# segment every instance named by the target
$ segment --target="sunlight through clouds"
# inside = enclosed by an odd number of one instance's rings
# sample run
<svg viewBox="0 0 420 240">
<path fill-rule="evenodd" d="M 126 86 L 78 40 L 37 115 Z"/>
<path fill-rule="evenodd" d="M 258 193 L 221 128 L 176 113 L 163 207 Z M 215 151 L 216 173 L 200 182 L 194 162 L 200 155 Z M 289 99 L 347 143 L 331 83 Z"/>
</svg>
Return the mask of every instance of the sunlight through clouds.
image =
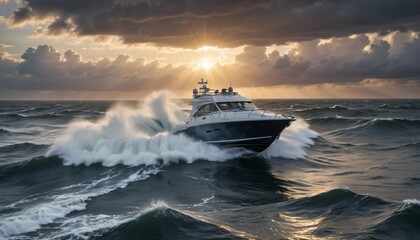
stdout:
<svg viewBox="0 0 420 240">
<path fill-rule="evenodd" d="M 298 89 L 310 89 L 301 97 L 340 97 L 343 86 L 358 92 L 349 95 L 357 97 L 419 97 L 420 66 L 418 59 L 420 52 L 419 28 L 420 16 L 420 3 L 413 1 L 405 2 L 390 0 L 388 5 L 373 1 L 358 0 L 345 2 L 333 1 L 298 2 L 294 1 L 242 1 L 240 5 L 234 1 L 165 1 L 154 2 L 131 0 L 111 0 L 105 4 L 99 0 L 77 2 L 24 0 L 20 1 L 2 1 L 0 12 L 0 41 L 0 85 L 3 99 L 21 91 L 60 91 L 108 93 L 114 97 L 120 93 L 159 90 L 162 86 L 175 89 L 183 94 L 193 87 L 196 80 L 205 77 L 217 85 L 224 86 L 232 81 L 236 87 L 265 89 L 262 97 L 272 97 L 285 96 L 294 97 L 300 94 L 286 94 Z M 375 89 L 365 82 L 370 79 L 376 79 Z M 374 4 L 375 12 L 368 11 Z"/>
</svg>

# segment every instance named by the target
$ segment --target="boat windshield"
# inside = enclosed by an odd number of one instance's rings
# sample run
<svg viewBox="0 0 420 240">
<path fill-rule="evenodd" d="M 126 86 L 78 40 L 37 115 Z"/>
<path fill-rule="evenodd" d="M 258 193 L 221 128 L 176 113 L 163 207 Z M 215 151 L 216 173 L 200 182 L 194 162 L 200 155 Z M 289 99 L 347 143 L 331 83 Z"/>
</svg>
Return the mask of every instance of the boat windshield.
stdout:
<svg viewBox="0 0 420 240">
<path fill-rule="evenodd" d="M 194 117 L 197 117 L 206 115 L 213 112 L 218 111 L 217 107 L 213 104 L 207 104 L 203 106 L 199 108 L 199 109 L 194 115 Z"/>
<path fill-rule="evenodd" d="M 217 103 L 218 107 L 223 111 L 227 111 L 231 110 L 238 111 L 236 110 L 250 111 L 256 109 L 256 106 L 251 102 L 227 102 L 223 103 Z"/>
</svg>

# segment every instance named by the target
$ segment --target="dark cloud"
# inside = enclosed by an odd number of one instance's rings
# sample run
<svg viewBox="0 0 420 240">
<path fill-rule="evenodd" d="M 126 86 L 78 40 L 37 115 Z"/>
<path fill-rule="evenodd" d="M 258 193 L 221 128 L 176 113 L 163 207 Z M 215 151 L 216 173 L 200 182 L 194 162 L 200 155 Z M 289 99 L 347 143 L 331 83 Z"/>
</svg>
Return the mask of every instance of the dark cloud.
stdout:
<svg viewBox="0 0 420 240">
<path fill-rule="evenodd" d="M 319 40 L 298 43 L 288 54 L 280 55 L 278 51 L 268 52 L 266 47 L 245 47 L 243 53 L 237 55 L 235 63 L 225 67 L 224 72 L 230 72 L 237 80 L 240 86 L 267 86 L 321 84 L 327 83 L 336 84 L 344 84 L 362 82 L 367 79 L 378 79 L 399 80 L 401 83 L 414 80 L 420 80 L 420 61 L 416 60 L 420 54 L 420 38 L 415 38 L 407 43 L 396 53 L 390 54 L 393 47 L 388 41 L 380 40 L 371 43 L 366 35 L 359 35 L 355 37 L 335 38 L 329 42 L 323 43 Z M 402 37 L 397 34 L 390 42 L 396 41 Z"/>
<path fill-rule="evenodd" d="M 12 23 L 15 24 L 20 24 L 24 22 L 28 21 L 35 17 L 35 15 L 31 8 L 27 6 L 23 7 L 21 7 L 15 10 L 13 13 Z"/>
<path fill-rule="evenodd" d="M 300 42 L 323 38 L 342 37 L 357 33 L 377 32 L 383 34 L 387 34 L 392 31 L 420 30 L 420 1 L 414 0 L 308 0 L 304 1 L 268 0 L 232 0 L 228 1 L 220 0 L 161 0 L 157 1 L 147 0 L 66 0 L 56 1 L 34 0 L 23 0 L 23 6 L 15 11 L 12 20 L 16 25 L 35 19 L 53 18 L 57 19 L 45 30 L 51 34 L 59 34 L 66 31 L 72 31 L 80 35 L 114 35 L 119 36 L 127 43 L 150 43 L 162 45 L 191 48 L 207 45 L 230 47 L 249 45 L 267 46 L 273 44 L 282 44 L 286 42 Z"/>
<path fill-rule="evenodd" d="M 28 48 L 22 56 L 22 62 L 18 62 L 8 58 L 7 59 L 5 54 L 0 54 L 0 89 L 5 90 L 48 90 L 71 91 L 147 91 L 159 89 L 163 86 L 174 87 L 180 83 L 175 81 L 181 77 L 188 77 L 187 67 L 175 67 L 171 65 L 161 66 L 158 61 L 148 62 L 143 59 L 132 59 L 128 56 L 119 56 L 114 60 L 106 59 L 96 62 L 83 62 L 81 56 L 75 52 L 70 50 L 61 55 L 54 47 L 47 45 L 42 45 L 35 48 Z"/>
<path fill-rule="evenodd" d="M 235 61 L 240 64 L 248 67 L 252 66 L 256 67 L 260 65 L 265 63 L 267 59 L 266 51 L 266 47 L 261 47 L 245 46 L 244 51 L 236 56 Z"/>
<path fill-rule="evenodd" d="M 47 31 L 48 34 L 55 35 L 59 35 L 70 31 L 72 26 L 71 25 L 71 24 L 60 18 L 58 18 L 48 26 Z"/>
<path fill-rule="evenodd" d="M 370 79 L 376 79 L 376 85 L 381 81 L 393 81 L 393 85 L 412 83 L 420 81 L 420 62 L 418 58 L 420 54 L 420 38 L 410 39 L 402 48 L 399 41 L 402 37 L 397 34 L 390 42 L 382 40 L 370 41 L 366 35 L 359 35 L 354 37 L 336 38 L 324 43 L 316 40 L 299 43 L 284 56 L 277 51 L 268 52 L 266 47 L 246 46 L 243 52 L 237 55 L 234 63 L 223 65 L 216 64 L 207 76 L 212 80 L 222 82 L 228 79 L 233 80 L 236 87 L 261 87 L 287 85 L 294 86 L 329 83 L 335 85 L 354 83 L 365 83 Z M 129 56 L 121 55 L 114 59 L 103 59 L 97 62 L 83 61 L 82 56 L 70 49 L 62 54 L 51 46 L 43 45 L 36 48 L 28 48 L 22 56 L 22 61 L 16 61 L 5 53 L 0 53 L 0 90 L 43 90 L 66 91 L 118 91 L 122 92 L 149 91 L 165 88 L 180 91 L 189 91 L 194 85 L 194 79 L 199 79 L 204 74 L 201 70 L 185 65 L 178 66 L 168 65 L 163 65 L 157 60 L 151 62 L 141 58 L 134 59 Z M 399 51 L 392 54 L 393 44 L 396 40 Z M 418 89 L 420 85 L 416 83 L 412 87 Z"/>
</svg>

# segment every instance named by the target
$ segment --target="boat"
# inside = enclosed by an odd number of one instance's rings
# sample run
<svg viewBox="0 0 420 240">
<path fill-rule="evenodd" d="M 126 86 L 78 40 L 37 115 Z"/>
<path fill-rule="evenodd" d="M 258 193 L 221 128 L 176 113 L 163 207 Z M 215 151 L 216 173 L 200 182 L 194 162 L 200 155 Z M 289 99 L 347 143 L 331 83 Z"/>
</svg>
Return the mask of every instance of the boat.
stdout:
<svg viewBox="0 0 420 240">
<path fill-rule="evenodd" d="M 234 92 L 232 87 L 224 88 L 219 91 L 207 87 L 208 81 L 203 79 L 197 83 L 201 86 L 193 91 L 193 97 L 191 101 L 192 109 L 189 117 L 184 123 L 174 126 L 173 134 L 184 134 L 194 139 L 200 140 L 207 143 L 216 145 L 225 148 L 243 148 L 250 151 L 259 153 L 266 149 L 279 137 L 281 132 L 296 119 L 292 116 L 288 116 L 271 112 L 257 108 L 251 100 Z"/>
</svg>

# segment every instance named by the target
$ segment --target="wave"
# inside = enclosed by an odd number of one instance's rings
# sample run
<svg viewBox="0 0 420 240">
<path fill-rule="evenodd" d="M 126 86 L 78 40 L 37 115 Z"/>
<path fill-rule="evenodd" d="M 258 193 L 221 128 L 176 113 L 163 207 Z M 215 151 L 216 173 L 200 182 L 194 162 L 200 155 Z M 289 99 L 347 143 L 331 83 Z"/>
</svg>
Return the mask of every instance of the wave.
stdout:
<svg viewBox="0 0 420 240">
<path fill-rule="evenodd" d="M 18 161 L 10 163 L 6 165 L 0 166 L 0 180 L 5 179 L 11 176 L 17 176 L 19 175 L 24 176 L 33 172 L 36 172 L 40 170 L 44 170 L 48 168 L 53 167 L 62 166 L 61 160 L 56 157 L 44 158 L 46 157 L 35 157 L 25 161 Z"/>
<path fill-rule="evenodd" d="M 325 116 L 327 117 L 315 117 L 307 119 L 310 123 L 312 123 L 320 125 L 329 125 L 333 127 L 334 126 L 337 124 L 355 124 L 357 123 L 362 119 L 358 118 L 349 118 L 338 116 L 333 117 L 329 116 Z"/>
<path fill-rule="evenodd" d="M 110 167 L 119 164 L 130 166 L 165 164 L 172 162 L 184 161 L 191 163 L 199 159 L 211 161 L 225 161 L 243 156 L 246 152 L 239 149 L 221 149 L 213 145 L 191 139 L 183 135 L 174 135 L 170 133 L 173 127 L 187 117 L 186 113 L 172 101 L 168 92 L 157 92 L 146 98 L 144 104 L 134 108 L 118 105 L 109 110 L 102 119 L 96 122 L 78 121 L 71 123 L 61 138 L 54 143 L 45 156 L 52 156 L 56 155 L 64 159 L 64 165 L 89 165 L 97 163 Z M 307 124 L 302 120 L 298 120 L 285 130 L 282 137 L 277 141 L 262 155 L 266 157 L 279 156 L 298 158 L 305 156 L 305 147 L 314 143 L 311 138 L 317 137 L 316 133 L 309 129 Z"/>
<path fill-rule="evenodd" d="M 365 125 L 378 126 L 378 127 L 395 128 L 405 127 L 409 128 L 414 127 L 420 127 L 420 120 L 414 119 L 391 118 L 390 118 L 374 118 L 366 123 Z"/>
<path fill-rule="evenodd" d="M 25 119 L 28 117 L 26 116 L 21 114 L 15 113 L 8 113 L 0 115 L 0 120 L 13 121 L 15 121 Z"/>
<path fill-rule="evenodd" d="M 31 152 L 42 150 L 49 146 L 47 145 L 39 144 L 35 144 L 27 142 L 25 142 L 23 143 L 15 144 L 3 146 L 0 147 L 0 153 L 20 152 L 29 153 L 33 153 Z"/>
<path fill-rule="evenodd" d="M 411 104 L 407 104 L 403 105 L 392 106 L 388 104 L 385 103 L 381 105 L 377 108 L 387 109 L 396 110 L 420 110 L 420 108 L 412 105 Z"/>
<path fill-rule="evenodd" d="M 0 115 L 0 122 L 6 123 L 10 123 L 14 124 L 18 123 L 33 124 L 34 121 L 41 122 L 39 121 L 46 122 L 44 121 L 52 122 L 57 121 L 61 122 L 65 122 L 69 121 L 74 118 L 76 114 L 64 114 L 52 112 L 43 113 L 41 112 L 22 112 L 22 111 L 18 113 L 9 113 Z"/>
<path fill-rule="evenodd" d="M 27 122 L 31 121 L 53 122 L 57 121 L 59 122 L 63 122 L 69 121 L 74 118 L 74 115 L 66 115 L 55 113 L 44 113 L 46 114 L 28 115 L 24 120 Z"/>
<path fill-rule="evenodd" d="M 97 237 L 101 239 L 114 239 L 118 238 L 123 239 L 138 239 L 142 238 L 149 239 L 168 239 L 166 238 L 180 239 L 244 239 L 222 227 L 208 222 L 201 218 L 196 218 L 182 211 L 171 208 L 164 202 L 158 202 L 144 210 L 142 210 L 138 217 L 124 223 L 110 230 Z"/>
<path fill-rule="evenodd" d="M 49 108 L 45 107 L 33 107 L 28 109 L 24 109 L 18 112 L 23 113 L 28 113 L 37 112 L 41 112 L 47 110 L 49 110 Z"/>
<path fill-rule="evenodd" d="M 39 144 L 35 144 L 27 142 L 22 143 L 14 144 L 2 146 L 0 148 L 0 159 L 6 159 L 9 163 L 13 158 L 14 160 L 19 159 L 30 159 L 30 158 L 42 155 L 46 152 L 49 146 L 50 145 Z"/>
<path fill-rule="evenodd" d="M 48 113 L 44 114 L 38 115 L 32 115 L 27 117 L 34 120 L 36 119 L 45 120 L 54 119 L 58 119 L 69 118 L 69 116 L 65 116 L 61 114 L 53 113 Z M 70 116 L 71 118 L 74 116 Z"/>
<path fill-rule="evenodd" d="M 413 185 L 420 185 L 420 178 L 418 177 L 411 177 L 407 179 L 406 180 L 404 183 L 406 185 L 412 186 Z"/>
<path fill-rule="evenodd" d="M 361 134 L 363 135 L 375 133 L 383 135 L 383 134 L 387 134 L 394 133 L 401 134 L 405 134 L 404 130 L 409 131 L 420 130 L 420 120 L 412 119 L 388 118 L 376 118 L 372 119 L 365 119 L 359 120 L 359 122 L 348 128 L 334 130 L 328 134 L 349 135 L 356 135 Z"/>
<path fill-rule="evenodd" d="M 336 104 L 338 105 L 335 105 L 331 107 L 329 107 L 329 109 L 333 109 L 344 110 L 360 110 L 356 108 L 345 107 L 347 106 Z"/>
<path fill-rule="evenodd" d="M 346 238 L 355 238 L 361 235 L 379 238 L 412 238 L 419 235 L 420 200 L 410 199 L 399 202 L 387 201 L 368 194 L 357 194 L 345 188 L 338 188 L 309 197 L 292 200 L 273 205 L 275 211 L 282 209 L 279 215 L 283 226 L 289 229 L 298 229 L 300 238 L 303 232 L 313 237 L 335 237 L 346 236 Z M 87 215 L 73 216 L 60 221 L 58 231 L 47 236 L 53 239 L 73 238 L 88 239 L 136 239 L 140 238 L 161 239 L 171 237 L 176 239 L 215 238 L 252 238 L 249 234 L 237 231 L 214 223 L 209 219 L 201 217 L 192 212 L 188 212 L 172 208 L 162 201 L 157 201 L 135 213 L 120 215 Z M 348 225 L 350 220 L 353 225 Z M 330 231 L 333 225 L 334 230 Z"/>
<path fill-rule="evenodd" d="M 10 131 L 2 128 L 0 128 L 0 136 L 4 136 L 9 135 L 13 132 Z"/>
<path fill-rule="evenodd" d="M 312 107 L 308 108 L 296 109 L 293 111 L 300 112 L 312 112 L 329 111 L 327 112 L 336 111 L 358 111 L 362 110 L 362 109 L 347 107 L 343 105 L 338 104 L 328 107 Z M 365 110 L 364 108 L 363 110 Z"/>
<path fill-rule="evenodd" d="M 308 108 L 308 105 L 304 104 L 293 104 L 289 107 L 293 109 L 297 109 Z"/>
<path fill-rule="evenodd" d="M 377 116 L 383 113 L 385 111 L 381 109 L 376 109 L 367 107 L 361 108 L 348 107 L 343 105 L 332 105 L 334 106 L 320 107 L 312 107 L 300 109 L 293 109 L 296 114 L 304 116 L 308 118 L 321 117 L 328 117 L 332 115 L 338 115 L 348 117 L 358 118 L 358 117 L 362 118 L 368 116 L 373 116 L 371 115 Z"/>
<path fill-rule="evenodd" d="M 295 200 L 287 205 L 292 209 L 311 209 L 326 210 L 336 205 L 344 205 L 354 202 L 363 205 L 365 204 L 380 205 L 387 202 L 383 200 L 369 195 L 363 195 L 355 193 L 351 191 L 347 188 L 337 188 L 327 191 L 328 192 L 323 192 L 313 196 L 299 199 Z M 366 203 L 361 202 L 360 200 L 365 200 Z"/>
<path fill-rule="evenodd" d="M 121 215 L 111 215 L 103 214 L 95 215 L 91 214 L 69 217 L 61 222 L 59 230 L 48 234 L 45 238 L 55 239 L 92 239 L 96 237 L 100 237 L 106 233 L 112 232 L 119 227 L 134 222 L 143 215 L 153 212 L 164 211 L 170 207 L 163 201 L 157 201 L 152 203 L 138 212 Z M 41 233 L 40 239 L 44 238 Z M 128 239 L 132 239 L 129 236 Z"/>
<path fill-rule="evenodd" d="M 418 220 L 420 217 L 420 201 L 415 199 L 408 199 L 403 201 L 401 206 L 400 206 L 390 214 L 375 225 L 371 227 L 371 234 L 376 237 L 380 236 L 385 237 L 390 237 L 394 239 L 401 238 L 410 239 L 414 239 L 418 237 L 420 233 L 420 223 Z"/>
<path fill-rule="evenodd" d="M 123 215 L 109 215 L 103 214 L 95 215 L 91 214 L 71 217 L 65 219 L 59 223 L 59 227 L 55 232 L 49 233 L 44 237 L 42 232 L 36 237 L 41 239 L 45 238 L 52 239 L 164 239 L 168 238 L 181 239 L 221 239 L 244 239 L 238 236 L 248 235 L 241 232 L 229 231 L 230 230 L 207 221 L 201 217 L 195 217 L 192 213 L 172 208 L 163 201 L 158 200 L 153 202 L 148 206 L 137 212 L 128 213 Z"/>
<path fill-rule="evenodd" d="M 375 237 L 382 236 L 386 238 L 411 238 L 420 234 L 420 224 L 418 220 L 420 217 L 420 201 L 413 199 L 400 202 L 387 201 L 377 197 L 367 194 L 357 194 L 345 188 L 338 188 L 309 197 L 289 201 L 285 203 L 288 214 L 284 219 L 295 215 L 304 216 L 310 221 L 317 222 L 316 228 L 312 225 L 312 236 L 321 236 L 326 237 L 325 233 L 332 232 L 324 229 L 322 227 L 334 226 L 334 232 L 339 232 L 345 236 L 352 238 L 359 236 L 362 232 L 365 236 L 371 235 Z M 352 221 L 353 225 L 349 226 L 348 221 L 355 218 L 360 220 L 356 222 Z"/>
<path fill-rule="evenodd" d="M 412 149 L 414 150 L 413 153 L 416 153 L 420 146 L 420 142 L 412 142 L 414 143 L 409 143 L 393 145 L 389 146 L 381 146 L 376 149 L 380 150 L 397 150 Z"/>
<path fill-rule="evenodd" d="M 60 188 L 40 195 L 31 196 L 4 208 L 15 209 L 12 213 L 2 215 L 0 222 L 0 238 L 6 238 L 11 236 L 18 235 L 34 231 L 41 228 L 41 226 L 53 222 L 57 219 L 62 218 L 72 212 L 85 209 L 88 201 L 95 197 L 106 194 L 117 189 L 124 188 L 131 182 L 147 179 L 150 175 L 155 174 L 161 170 L 154 168 L 143 168 L 131 174 L 127 177 L 122 176 L 118 173 L 114 173 L 112 169 L 94 180 Z"/>
</svg>

